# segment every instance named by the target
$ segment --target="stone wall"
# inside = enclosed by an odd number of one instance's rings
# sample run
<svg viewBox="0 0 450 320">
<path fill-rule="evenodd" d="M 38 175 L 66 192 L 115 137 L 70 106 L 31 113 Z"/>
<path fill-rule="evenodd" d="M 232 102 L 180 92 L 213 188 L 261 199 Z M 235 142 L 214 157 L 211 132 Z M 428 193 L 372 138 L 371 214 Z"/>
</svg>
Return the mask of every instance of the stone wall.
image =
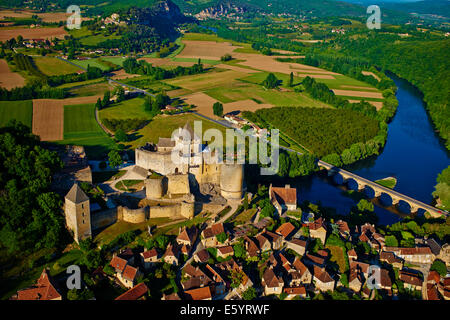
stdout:
<svg viewBox="0 0 450 320">
<path fill-rule="evenodd" d="M 126 222 L 133 223 L 140 223 L 145 222 L 148 216 L 148 207 L 135 209 L 131 209 L 126 207 L 122 207 L 122 220 Z"/>
<path fill-rule="evenodd" d="M 174 195 L 183 195 L 190 194 L 189 174 L 175 174 L 173 175 L 169 175 L 167 176 L 168 180 L 168 184 L 167 193 L 169 196 Z"/>
<path fill-rule="evenodd" d="M 155 152 L 141 149 L 137 148 L 135 151 L 135 157 L 136 165 L 149 170 L 155 171 L 163 175 L 178 173 L 187 173 L 188 169 L 187 164 L 176 164 L 172 161 L 171 156 L 171 152 L 164 153 L 160 152 Z"/>
<path fill-rule="evenodd" d="M 151 206 L 149 209 L 149 218 L 168 218 L 175 219 L 180 218 L 182 217 L 180 213 L 180 204 L 173 204 L 175 205 L 159 206 Z"/>
<path fill-rule="evenodd" d="M 106 227 L 115 223 L 118 219 L 118 208 L 112 208 L 114 209 L 105 210 L 96 212 L 91 214 L 91 224 L 92 230 L 100 229 L 101 228 Z"/>
<path fill-rule="evenodd" d="M 243 165 L 239 164 L 221 164 L 220 184 L 221 194 L 225 199 L 230 200 L 238 200 L 242 198 L 243 188 L 244 174 L 243 170 Z"/>
</svg>

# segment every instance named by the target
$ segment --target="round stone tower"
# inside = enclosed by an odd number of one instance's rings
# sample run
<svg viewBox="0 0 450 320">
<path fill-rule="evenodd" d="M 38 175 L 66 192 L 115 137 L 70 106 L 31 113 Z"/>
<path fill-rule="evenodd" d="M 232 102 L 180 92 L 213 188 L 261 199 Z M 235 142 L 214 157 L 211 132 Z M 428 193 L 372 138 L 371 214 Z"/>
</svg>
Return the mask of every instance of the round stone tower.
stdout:
<svg viewBox="0 0 450 320">
<path fill-rule="evenodd" d="M 220 184 L 221 194 L 225 199 L 230 200 L 240 200 L 242 197 L 243 190 L 244 170 L 244 166 L 241 164 L 222 164 L 220 170 Z"/>
<path fill-rule="evenodd" d="M 156 176 L 145 180 L 146 194 L 146 198 L 149 199 L 161 199 L 164 195 L 165 193 L 163 180 L 164 176 Z"/>
</svg>

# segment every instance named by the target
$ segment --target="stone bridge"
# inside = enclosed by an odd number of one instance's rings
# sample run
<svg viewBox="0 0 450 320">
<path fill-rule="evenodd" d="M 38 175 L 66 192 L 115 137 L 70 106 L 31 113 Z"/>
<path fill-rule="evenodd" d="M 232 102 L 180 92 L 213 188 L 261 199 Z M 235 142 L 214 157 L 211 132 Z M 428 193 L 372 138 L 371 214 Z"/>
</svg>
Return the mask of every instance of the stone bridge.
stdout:
<svg viewBox="0 0 450 320">
<path fill-rule="evenodd" d="M 352 181 L 358 186 L 358 191 L 362 191 L 368 188 L 372 189 L 375 197 L 379 197 L 383 194 L 389 195 L 392 200 L 392 205 L 395 206 L 401 201 L 406 202 L 410 207 L 411 213 L 417 212 L 420 208 L 429 213 L 433 218 L 445 217 L 450 214 L 444 210 L 439 209 L 412 198 L 386 187 L 357 175 L 319 160 L 318 165 L 319 167 L 327 170 L 329 176 L 340 175 L 343 179 L 344 183 Z"/>
</svg>

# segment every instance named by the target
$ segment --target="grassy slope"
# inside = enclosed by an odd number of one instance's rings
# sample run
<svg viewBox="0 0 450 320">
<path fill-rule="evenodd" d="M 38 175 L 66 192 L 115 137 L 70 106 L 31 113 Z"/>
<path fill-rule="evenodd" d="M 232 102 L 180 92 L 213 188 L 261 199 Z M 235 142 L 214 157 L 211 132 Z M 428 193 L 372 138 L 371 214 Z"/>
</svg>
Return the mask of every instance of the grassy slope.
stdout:
<svg viewBox="0 0 450 320">
<path fill-rule="evenodd" d="M 70 64 L 53 57 L 34 57 L 33 59 L 37 67 L 45 74 L 49 76 L 58 75 L 62 75 L 66 74 L 75 73 L 80 70 L 80 69 Z"/>
<path fill-rule="evenodd" d="M 30 129 L 32 125 L 32 121 L 33 105 L 31 100 L 24 101 L 0 101 L 0 126 L 5 126 L 10 120 L 15 119 L 30 127 Z"/>
<path fill-rule="evenodd" d="M 130 119 L 134 118 L 141 119 L 148 119 L 148 115 L 145 112 L 143 108 L 144 102 L 144 98 L 133 98 L 135 99 L 126 100 L 108 107 L 99 111 L 100 119 Z"/>
</svg>

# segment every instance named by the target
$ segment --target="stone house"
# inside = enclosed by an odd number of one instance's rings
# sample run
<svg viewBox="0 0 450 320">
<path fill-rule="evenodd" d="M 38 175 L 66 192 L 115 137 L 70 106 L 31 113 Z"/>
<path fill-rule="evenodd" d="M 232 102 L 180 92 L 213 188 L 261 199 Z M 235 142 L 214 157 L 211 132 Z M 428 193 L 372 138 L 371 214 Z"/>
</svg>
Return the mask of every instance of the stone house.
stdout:
<svg viewBox="0 0 450 320">
<path fill-rule="evenodd" d="M 435 257 L 430 248 L 431 247 L 415 247 L 411 248 L 393 247 L 385 247 L 384 250 L 388 252 L 393 252 L 397 257 L 402 258 L 406 262 L 413 264 L 417 263 L 422 264 L 430 264 L 434 261 Z"/>
<path fill-rule="evenodd" d="M 344 238 L 344 239 L 348 239 L 350 236 L 350 229 L 346 221 L 340 220 L 339 219 L 336 223 L 336 224 L 338 227 L 339 232 L 340 236 Z"/>
<path fill-rule="evenodd" d="M 281 226 L 277 228 L 276 233 L 282 236 L 283 240 L 287 240 L 293 233 L 295 230 L 294 224 L 293 226 L 292 223 L 288 222 L 281 225 Z"/>
<path fill-rule="evenodd" d="M 306 239 L 291 239 L 293 240 L 286 241 L 286 248 L 290 249 L 297 253 L 298 254 L 303 256 L 305 254 L 307 246 L 308 240 Z"/>
<path fill-rule="evenodd" d="M 194 254 L 194 261 L 198 262 L 199 263 L 206 263 L 210 258 L 209 251 L 208 253 L 207 249 L 203 249 L 201 250 L 200 250 Z"/>
<path fill-rule="evenodd" d="M 304 265 L 298 257 L 296 257 L 293 262 L 292 265 L 294 267 L 295 271 L 299 273 L 299 283 L 302 284 L 310 284 L 312 281 L 312 275 L 308 268 Z"/>
<path fill-rule="evenodd" d="M 389 271 L 385 269 L 380 269 L 380 288 L 385 290 L 389 290 L 389 292 L 392 288 L 392 281 L 390 276 L 389 275 Z"/>
<path fill-rule="evenodd" d="M 302 298 L 306 298 L 307 296 L 306 287 L 304 286 L 298 286 L 294 287 L 285 287 L 282 292 L 287 294 L 286 299 L 286 300 L 290 300 L 298 296 Z"/>
<path fill-rule="evenodd" d="M 417 274 L 404 270 L 400 270 L 399 273 L 399 279 L 404 283 L 404 287 L 413 290 L 418 290 L 420 291 L 422 289 L 423 281 Z"/>
<path fill-rule="evenodd" d="M 207 276 L 199 267 L 194 268 L 191 264 L 190 264 L 183 268 L 183 270 L 184 278 L 188 278 L 186 279 L 181 281 L 181 284 L 184 290 L 189 290 L 194 288 L 203 287 L 210 285 L 212 283 L 212 279 Z"/>
<path fill-rule="evenodd" d="M 158 256 L 158 252 L 153 247 L 153 249 L 145 251 L 140 253 L 141 262 L 145 269 L 148 270 L 152 268 L 157 262 L 159 262 Z"/>
<path fill-rule="evenodd" d="M 274 206 L 280 216 L 284 212 L 288 210 L 293 211 L 297 209 L 297 193 L 296 188 L 290 188 L 290 185 L 285 185 L 285 188 L 276 187 L 272 187 L 272 183 L 269 188 L 269 197 L 271 202 Z"/>
<path fill-rule="evenodd" d="M 216 270 L 215 267 L 211 266 L 208 263 L 206 266 L 206 271 L 209 277 L 212 279 L 213 283 L 211 287 L 212 287 L 213 291 L 213 295 L 216 296 L 220 297 L 224 295 L 226 293 L 229 286 L 229 283 L 227 283 L 226 278 L 220 274 L 219 270 Z"/>
<path fill-rule="evenodd" d="M 282 293 L 283 285 L 284 287 L 284 282 L 282 278 L 275 275 L 274 271 L 272 266 L 269 266 L 265 271 L 263 275 L 262 284 L 264 288 L 264 293 L 265 295 L 269 295 L 273 294 L 278 295 Z"/>
<path fill-rule="evenodd" d="M 117 278 L 125 287 L 129 288 L 133 288 L 137 283 L 136 284 L 137 277 L 141 274 L 138 268 L 133 267 L 129 265 L 126 265 L 123 271 L 124 272 L 118 273 L 116 274 Z"/>
<path fill-rule="evenodd" d="M 179 252 L 178 247 L 172 244 L 169 244 L 164 254 L 163 258 L 164 262 L 165 262 L 172 265 L 178 265 L 179 261 Z"/>
<path fill-rule="evenodd" d="M 190 228 L 185 228 L 179 232 L 179 234 L 176 239 L 176 242 L 180 245 L 184 245 L 188 246 L 192 248 L 196 240 L 198 235 L 198 231 L 196 227 L 194 226 Z"/>
<path fill-rule="evenodd" d="M 229 240 L 227 239 L 224 243 L 220 243 L 217 239 L 217 235 L 221 233 L 225 233 L 225 231 L 222 223 L 218 223 L 220 224 L 215 224 L 210 227 L 209 227 L 202 231 L 201 236 L 201 241 L 205 248 L 206 247 L 215 247 L 219 245 L 223 245 L 228 244 Z"/>
<path fill-rule="evenodd" d="M 308 228 L 309 226 L 310 237 L 314 238 L 319 239 L 321 240 L 322 244 L 325 244 L 327 231 L 324 219 L 323 218 L 319 218 L 312 223 L 309 223 Z"/>
<path fill-rule="evenodd" d="M 306 253 L 303 258 L 303 262 L 308 266 L 312 267 L 314 266 L 318 266 L 322 268 L 324 267 L 326 263 L 326 259 L 322 256 L 321 256 L 314 254 Z"/>
<path fill-rule="evenodd" d="M 403 260 L 396 256 L 394 253 L 385 251 L 384 250 L 380 252 L 379 260 L 382 262 L 385 262 L 392 265 L 394 267 L 398 269 L 402 269 L 403 265 Z"/>
<path fill-rule="evenodd" d="M 271 244 L 269 239 L 262 234 L 260 234 L 255 237 L 258 243 L 258 247 L 259 247 L 261 252 L 270 251 L 272 248 Z"/>
<path fill-rule="evenodd" d="M 315 283 L 315 287 L 321 291 L 325 292 L 326 291 L 334 291 L 335 283 L 335 281 L 324 268 L 321 268 L 314 264 L 313 269 L 313 280 Z"/>
<path fill-rule="evenodd" d="M 225 259 L 230 256 L 232 256 L 234 255 L 234 251 L 232 246 L 224 246 L 222 247 L 217 247 L 217 257 L 219 257 L 223 259 Z"/>
<path fill-rule="evenodd" d="M 350 289 L 357 293 L 360 292 L 361 289 L 365 281 L 364 276 L 361 272 L 359 272 L 354 268 L 349 271 L 349 279 L 348 277 L 349 287 Z"/>
</svg>

